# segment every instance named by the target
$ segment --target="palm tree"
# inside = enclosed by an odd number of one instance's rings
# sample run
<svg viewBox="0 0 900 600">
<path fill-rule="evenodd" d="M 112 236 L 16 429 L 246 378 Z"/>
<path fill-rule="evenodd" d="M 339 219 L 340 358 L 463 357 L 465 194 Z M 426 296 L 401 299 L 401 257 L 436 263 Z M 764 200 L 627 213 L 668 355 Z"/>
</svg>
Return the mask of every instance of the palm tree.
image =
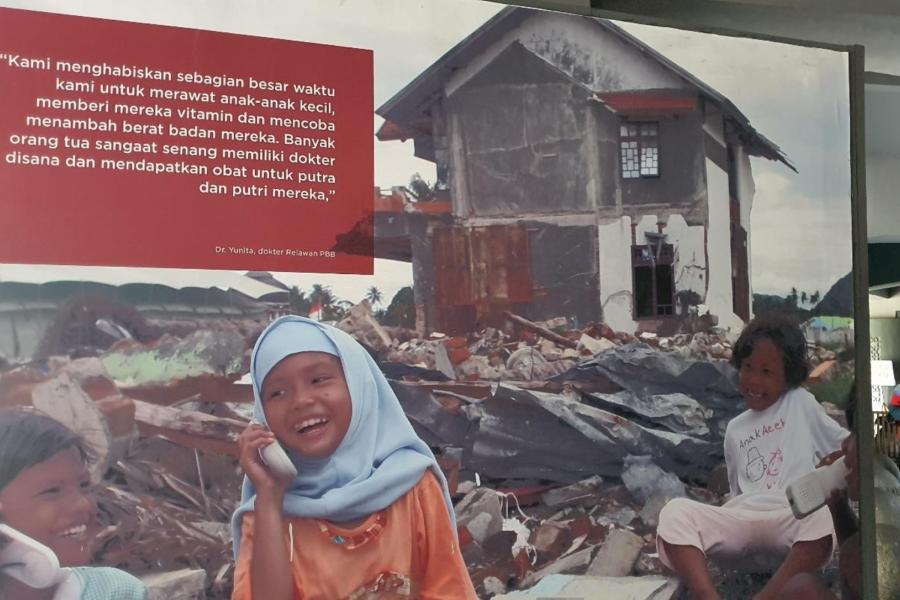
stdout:
<svg viewBox="0 0 900 600">
<path fill-rule="evenodd" d="M 380 290 L 375 286 L 371 286 L 368 290 L 365 299 L 369 301 L 373 306 L 379 305 L 383 301 L 383 296 Z"/>
<path fill-rule="evenodd" d="M 792 287 L 791 291 L 788 297 L 789 302 L 795 307 L 797 306 L 798 302 L 798 291 L 796 287 Z"/>
<path fill-rule="evenodd" d="M 818 303 L 821 297 L 820 293 L 817 289 L 810 297 L 810 303 L 814 305 Z"/>
<path fill-rule="evenodd" d="M 334 304 L 336 299 L 330 287 L 319 284 L 313 284 L 309 297 L 313 304 L 320 304 L 323 309 L 330 307 Z"/>
<path fill-rule="evenodd" d="M 808 297 L 806 292 L 804 290 L 801 294 L 801 305 L 805 305 L 807 302 Z"/>
<path fill-rule="evenodd" d="M 305 295 L 305 293 L 296 286 L 292 286 L 289 290 L 289 304 L 292 313 L 300 315 L 308 315 L 312 304 L 311 299 Z"/>
</svg>

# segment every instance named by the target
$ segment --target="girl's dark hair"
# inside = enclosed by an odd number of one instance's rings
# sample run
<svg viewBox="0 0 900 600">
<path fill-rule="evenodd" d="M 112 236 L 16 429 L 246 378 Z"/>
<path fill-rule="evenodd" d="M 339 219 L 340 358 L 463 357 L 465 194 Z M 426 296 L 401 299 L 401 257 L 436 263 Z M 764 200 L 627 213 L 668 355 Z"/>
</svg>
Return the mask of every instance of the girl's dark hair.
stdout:
<svg viewBox="0 0 900 600">
<path fill-rule="evenodd" d="M 798 326 L 783 317 L 775 315 L 766 315 L 755 319 L 744 329 L 734 346 L 731 363 L 739 371 L 743 361 L 751 355 L 756 344 L 761 340 L 768 340 L 778 348 L 782 357 L 786 384 L 790 388 L 798 387 L 808 378 L 810 371 L 806 339 Z"/>
<path fill-rule="evenodd" d="M 23 408 L 0 409 L 0 492 L 23 471 L 42 463 L 64 450 L 76 449 L 84 465 L 92 464 L 93 456 L 91 450 L 82 437 L 48 416 L 33 409 Z"/>
</svg>

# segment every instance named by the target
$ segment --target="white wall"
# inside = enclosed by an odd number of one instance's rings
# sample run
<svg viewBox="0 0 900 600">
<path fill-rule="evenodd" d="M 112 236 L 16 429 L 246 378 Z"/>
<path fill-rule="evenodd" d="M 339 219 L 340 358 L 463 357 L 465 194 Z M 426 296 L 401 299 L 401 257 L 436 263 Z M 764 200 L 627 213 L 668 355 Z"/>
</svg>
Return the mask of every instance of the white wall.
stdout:
<svg viewBox="0 0 900 600">
<path fill-rule="evenodd" d="M 747 267 L 749 280 L 748 291 L 749 295 L 750 319 L 754 317 L 752 309 L 753 287 L 752 238 L 749 234 L 751 230 L 751 212 L 756 190 L 749 156 L 742 145 L 734 145 L 734 155 L 736 163 L 738 195 L 740 206 L 740 213 L 741 224 L 748 233 L 747 240 Z"/>
<path fill-rule="evenodd" d="M 733 311 L 733 291 L 731 277 L 732 268 L 730 218 L 730 202 L 728 173 L 708 158 L 706 162 L 708 206 L 707 252 L 709 259 L 709 278 L 705 303 L 709 308 L 710 313 L 718 317 L 720 327 L 738 329 L 743 328 L 744 323 Z M 724 146 L 721 115 L 710 115 L 704 124 L 704 130 Z"/>
<path fill-rule="evenodd" d="M 670 215 L 664 231 L 667 235 L 667 242 L 672 244 L 675 248 L 675 263 L 674 267 L 676 291 L 687 290 L 695 291 L 702 299 L 707 292 L 706 271 L 706 256 L 704 244 L 704 227 L 699 225 L 695 226 L 689 226 L 681 214 Z"/>
<path fill-rule="evenodd" d="M 617 331 L 633 332 L 635 328 L 633 315 L 632 268 L 630 259 L 631 237 L 631 218 L 626 216 L 615 220 L 598 224 L 598 231 L 600 298 L 604 322 Z"/>
</svg>

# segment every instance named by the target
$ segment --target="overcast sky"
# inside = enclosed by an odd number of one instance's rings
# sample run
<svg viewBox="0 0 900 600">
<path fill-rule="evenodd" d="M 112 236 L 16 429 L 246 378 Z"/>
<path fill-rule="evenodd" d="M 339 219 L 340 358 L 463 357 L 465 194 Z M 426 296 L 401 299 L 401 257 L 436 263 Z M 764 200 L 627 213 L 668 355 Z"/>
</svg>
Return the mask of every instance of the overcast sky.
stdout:
<svg viewBox="0 0 900 600">
<path fill-rule="evenodd" d="M 753 158 L 756 192 L 751 229 L 753 284 L 755 292 L 786 294 L 793 285 L 802 291 L 825 293 L 835 281 L 851 269 L 848 74 L 846 56 L 836 52 L 622 23 L 625 29 L 731 99 L 747 115 L 753 125 L 782 148 L 800 171 L 797 175 L 779 163 Z M 475 0 L 156 0 L 0 0 L 0 5 L 6 6 L 373 49 L 375 60 L 375 103 L 380 105 L 504 6 Z M 373 282 L 390 298 L 399 287 L 412 281 L 410 266 L 380 260 L 375 278 L 294 274 L 281 277 L 306 289 L 315 282 L 330 283 L 339 297 L 356 301 Z M 426 179 L 434 179 L 434 165 L 412 157 L 412 143 L 380 143 L 373 140 L 376 150 L 376 184 L 385 187 L 406 183 L 412 174 L 419 171 Z M 376 116 L 373 127 L 381 125 Z"/>
</svg>

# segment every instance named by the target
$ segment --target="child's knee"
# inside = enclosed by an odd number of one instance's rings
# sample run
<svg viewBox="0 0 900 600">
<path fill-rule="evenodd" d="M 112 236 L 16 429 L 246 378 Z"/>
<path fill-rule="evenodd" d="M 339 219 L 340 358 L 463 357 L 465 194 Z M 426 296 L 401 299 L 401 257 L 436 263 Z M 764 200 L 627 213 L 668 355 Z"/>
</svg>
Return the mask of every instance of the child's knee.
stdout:
<svg viewBox="0 0 900 600">
<path fill-rule="evenodd" d="M 692 524 L 694 509 L 698 503 L 685 498 L 677 498 L 668 502 L 663 508 L 659 516 L 659 529 L 664 530 L 668 527 L 675 526 L 681 524 Z"/>
</svg>

